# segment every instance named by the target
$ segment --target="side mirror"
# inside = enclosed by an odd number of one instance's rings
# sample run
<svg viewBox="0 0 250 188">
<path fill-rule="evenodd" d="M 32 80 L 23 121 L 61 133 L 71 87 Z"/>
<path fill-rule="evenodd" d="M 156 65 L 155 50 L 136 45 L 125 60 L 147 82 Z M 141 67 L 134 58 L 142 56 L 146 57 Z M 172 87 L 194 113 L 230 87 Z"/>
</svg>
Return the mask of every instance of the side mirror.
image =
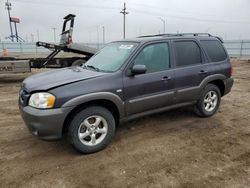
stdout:
<svg viewBox="0 0 250 188">
<path fill-rule="evenodd" d="M 131 74 L 134 75 L 142 74 L 146 73 L 147 69 L 145 65 L 134 65 L 131 70 Z"/>
</svg>

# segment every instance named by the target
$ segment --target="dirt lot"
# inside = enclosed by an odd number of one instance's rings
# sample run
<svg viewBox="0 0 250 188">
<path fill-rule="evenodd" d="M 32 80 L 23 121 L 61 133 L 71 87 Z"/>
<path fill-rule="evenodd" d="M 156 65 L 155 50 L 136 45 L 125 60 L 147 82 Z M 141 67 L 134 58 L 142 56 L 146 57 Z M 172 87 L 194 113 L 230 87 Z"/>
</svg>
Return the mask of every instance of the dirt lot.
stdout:
<svg viewBox="0 0 250 188">
<path fill-rule="evenodd" d="M 73 150 L 65 140 L 54 142 L 45 142 L 34 137 L 29 133 L 20 116 L 17 105 L 18 90 L 21 82 L 27 75 L 0 76 L 0 154 L 0 187 L 120 187 L 239 187 L 249 187 L 250 183 L 250 64 L 245 61 L 234 61 L 235 82 L 232 93 L 223 98 L 221 106 L 217 114 L 211 118 L 203 119 L 199 118 L 188 108 L 171 111 L 136 120 L 118 128 L 115 138 L 111 145 L 103 151 L 90 155 L 81 155 Z"/>
</svg>

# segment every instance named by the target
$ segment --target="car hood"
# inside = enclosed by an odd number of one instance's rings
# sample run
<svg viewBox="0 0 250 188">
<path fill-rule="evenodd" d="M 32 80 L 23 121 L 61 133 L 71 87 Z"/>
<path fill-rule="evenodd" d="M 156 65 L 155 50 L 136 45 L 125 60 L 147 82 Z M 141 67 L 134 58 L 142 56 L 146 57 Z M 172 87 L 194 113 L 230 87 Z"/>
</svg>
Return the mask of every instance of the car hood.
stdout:
<svg viewBox="0 0 250 188">
<path fill-rule="evenodd" d="M 71 83 L 89 79 L 99 77 L 104 75 L 108 73 L 98 72 L 94 71 L 85 69 L 81 67 L 70 67 L 68 68 L 58 69 L 40 73 L 33 75 L 25 79 L 22 86 L 27 92 L 31 92 L 36 90 L 40 90 L 40 91 L 44 90 L 48 90 L 52 88 L 59 87 L 59 86 Z"/>
</svg>

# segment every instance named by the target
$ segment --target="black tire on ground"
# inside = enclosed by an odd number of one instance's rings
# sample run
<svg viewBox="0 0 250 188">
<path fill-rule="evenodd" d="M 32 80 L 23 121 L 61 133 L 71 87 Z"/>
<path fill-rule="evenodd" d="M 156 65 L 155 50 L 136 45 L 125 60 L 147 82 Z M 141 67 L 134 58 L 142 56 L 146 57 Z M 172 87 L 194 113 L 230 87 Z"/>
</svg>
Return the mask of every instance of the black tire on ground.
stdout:
<svg viewBox="0 0 250 188">
<path fill-rule="evenodd" d="M 80 59 L 78 59 L 74 61 L 71 66 L 80 66 L 84 64 L 85 64 L 86 60 Z"/>
<path fill-rule="evenodd" d="M 85 108 L 74 115 L 69 125 L 68 134 L 69 139 L 74 148 L 78 151 L 82 153 L 87 154 L 93 153 L 101 150 L 105 148 L 111 141 L 114 136 L 115 132 L 116 125 L 115 124 L 115 120 L 111 112 L 105 108 L 100 106 L 92 106 Z M 103 138 L 103 139 L 100 143 L 96 142 L 96 145 L 87 145 L 92 143 L 92 138 L 91 136 L 93 133 L 86 137 L 85 138 L 85 139 L 89 139 L 87 144 L 86 144 L 82 142 L 86 142 L 86 140 L 81 140 L 79 135 L 79 131 L 84 133 L 89 132 L 87 127 L 84 127 L 86 131 L 82 131 L 83 126 L 80 125 L 87 119 L 94 116 L 102 117 L 106 121 L 106 125 L 107 129 L 106 134 Z M 98 134 L 100 133 L 95 133 L 96 137 L 95 136 L 97 142 L 98 139 Z M 96 122 L 92 122 L 93 124 Z M 100 126 L 102 123 L 101 121 Z"/>
<path fill-rule="evenodd" d="M 197 103 L 195 107 L 195 112 L 198 116 L 203 117 L 209 117 L 215 114 L 219 107 L 221 99 L 221 93 L 219 89 L 216 85 L 212 84 L 208 84 L 203 90 Z M 210 106 L 211 108 L 210 110 L 206 110 L 205 103 L 205 97 L 207 100 L 207 96 L 209 99 L 209 92 L 210 94 L 212 93 L 214 97 L 215 94 L 217 98 L 217 102 L 215 106 L 214 104 L 214 109 L 211 104 Z M 213 102 L 213 99 L 210 98 L 211 102 Z M 209 103 L 208 101 L 207 103 Z"/>
</svg>

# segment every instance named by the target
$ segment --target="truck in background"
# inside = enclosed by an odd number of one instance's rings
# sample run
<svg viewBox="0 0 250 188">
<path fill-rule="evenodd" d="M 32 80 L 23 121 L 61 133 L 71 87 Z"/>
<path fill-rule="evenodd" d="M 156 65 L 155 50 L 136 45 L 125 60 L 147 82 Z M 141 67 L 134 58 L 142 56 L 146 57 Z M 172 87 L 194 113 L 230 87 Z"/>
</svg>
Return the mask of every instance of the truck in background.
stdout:
<svg viewBox="0 0 250 188">
<path fill-rule="evenodd" d="M 4 57 L 0 57 L 0 73 L 19 73 L 30 72 L 31 68 L 54 67 L 61 68 L 59 67 L 77 66 L 83 64 L 97 52 L 96 48 L 89 47 L 75 43 L 74 44 L 72 38 L 74 23 L 75 15 L 69 14 L 64 17 L 64 21 L 61 36 L 60 43 L 58 44 L 48 43 L 39 41 L 35 43 L 39 47 L 43 47 L 48 49 L 52 52 L 46 57 L 34 58 L 26 58 Z M 61 52 L 71 53 L 66 57 L 61 56 L 55 57 Z"/>
</svg>

